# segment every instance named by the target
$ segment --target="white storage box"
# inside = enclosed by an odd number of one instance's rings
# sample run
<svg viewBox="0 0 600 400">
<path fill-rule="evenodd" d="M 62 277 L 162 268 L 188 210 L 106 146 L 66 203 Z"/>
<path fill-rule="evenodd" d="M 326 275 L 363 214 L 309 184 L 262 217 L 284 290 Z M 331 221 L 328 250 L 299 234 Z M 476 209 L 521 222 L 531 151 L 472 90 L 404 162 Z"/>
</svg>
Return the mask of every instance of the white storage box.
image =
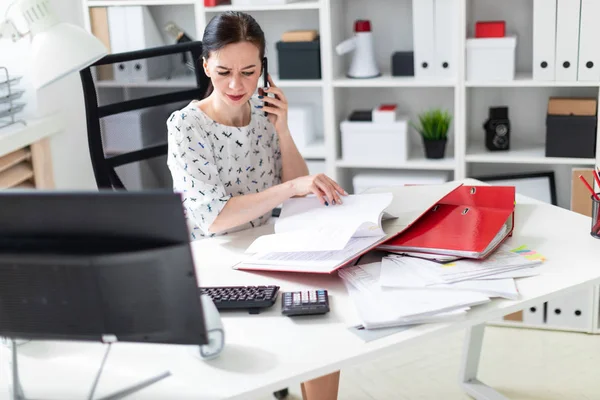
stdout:
<svg viewBox="0 0 600 400">
<path fill-rule="evenodd" d="M 314 107 L 307 104 L 295 104 L 288 107 L 288 125 L 291 134 L 298 149 L 301 153 L 314 143 L 319 139 L 315 129 L 314 116 Z"/>
<path fill-rule="evenodd" d="M 325 161 L 312 160 L 308 160 L 306 161 L 310 176 L 311 175 L 315 175 L 321 173 L 326 173 L 326 165 Z"/>
<path fill-rule="evenodd" d="M 353 178 L 353 192 L 356 194 L 361 193 L 368 189 L 373 188 L 391 186 L 402 186 L 412 184 L 441 184 L 450 181 L 450 172 L 446 171 L 380 171 L 376 172 L 367 172 L 356 174 Z"/>
<path fill-rule="evenodd" d="M 377 123 L 362 121 L 344 121 L 340 122 L 342 149 L 342 157 L 345 162 L 360 162 L 371 163 L 375 161 L 379 163 L 389 163 L 391 166 L 400 164 L 404 162 L 408 159 L 408 146 L 407 118 L 400 118 L 396 123 Z"/>
<path fill-rule="evenodd" d="M 162 143 L 166 140 L 167 134 L 166 122 L 170 114 L 174 109 L 174 105 L 164 105 L 107 116 L 100 120 L 101 134 L 105 153 L 110 156 L 141 149 L 141 148 Z M 116 171 L 126 188 L 130 190 L 138 190 L 172 186 L 170 173 L 166 164 L 166 155 L 154 159 L 138 162 L 117 167 Z"/>
<path fill-rule="evenodd" d="M 516 40 L 515 36 L 500 38 L 468 38 L 466 44 L 466 59 L 467 81 L 493 81 L 504 80 L 509 81 L 514 79 L 515 71 L 515 60 Z"/>
</svg>

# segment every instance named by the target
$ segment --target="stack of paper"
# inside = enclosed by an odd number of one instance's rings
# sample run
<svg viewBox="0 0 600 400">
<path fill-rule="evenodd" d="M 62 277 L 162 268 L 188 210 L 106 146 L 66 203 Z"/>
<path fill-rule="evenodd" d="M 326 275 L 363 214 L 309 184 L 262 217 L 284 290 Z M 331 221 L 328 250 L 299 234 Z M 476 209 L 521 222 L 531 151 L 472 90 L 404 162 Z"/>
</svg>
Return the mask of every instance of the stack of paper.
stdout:
<svg viewBox="0 0 600 400">
<path fill-rule="evenodd" d="M 343 268 L 337 272 L 343 280 L 353 301 L 363 326 L 368 329 L 407 325 L 430 322 L 437 322 L 464 317 L 466 311 L 472 306 L 489 302 L 488 296 L 475 292 L 463 292 L 447 290 L 405 290 L 385 288 L 379 285 L 379 276 L 381 272 L 381 262 L 367 264 Z"/>
<path fill-rule="evenodd" d="M 524 246 L 514 249 L 507 245 L 502 245 L 486 259 L 482 260 L 462 259 L 444 263 L 434 262 L 408 256 L 396 255 L 390 255 L 385 257 L 401 265 L 406 269 L 418 270 L 421 275 L 426 274 L 431 278 L 428 284 L 445 283 L 452 283 L 476 279 L 495 279 L 511 277 L 520 277 L 524 274 L 528 275 L 536 271 L 530 267 L 541 265 L 544 258 L 536 252 L 528 250 Z M 388 267 L 385 272 L 392 271 Z M 385 275 L 383 280 L 387 280 Z"/>
<path fill-rule="evenodd" d="M 392 254 L 384 257 L 381 262 L 344 268 L 338 272 L 346 286 L 366 329 L 440 321 L 459 318 L 465 314 L 469 307 L 488 301 L 496 296 L 515 300 L 519 295 L 514 278 L 537 275 L 544 258 L 539 254 L 523 246 L 513 249 L 503 244 L 498 250 L 485 260 L 459 260 L 444 264 L 423 258 Z"/>
</svg>

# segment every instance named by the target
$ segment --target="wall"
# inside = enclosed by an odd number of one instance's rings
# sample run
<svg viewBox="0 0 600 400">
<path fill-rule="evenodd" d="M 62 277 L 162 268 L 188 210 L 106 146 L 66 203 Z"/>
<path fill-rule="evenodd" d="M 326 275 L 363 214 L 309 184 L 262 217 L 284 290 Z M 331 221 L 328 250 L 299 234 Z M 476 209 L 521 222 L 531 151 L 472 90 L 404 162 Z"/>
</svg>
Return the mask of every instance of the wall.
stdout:
<svg viewBox="0 0 600 400">
<path fill-rule="evenodd" d="M 83 95 L 78 74 L 74 74 L 36 92 L 28 78 L 31 59 L 28 53 L 29 45 L 29 39 L 25 38 L 16 43 L 9 40 L 0 40 L 0 65 L 7 65 L 11 70 L 11 75 L 23 75 L 20 86 L 27 91 L 24 97 L 28 105 L 21 116 L 26 117 L 32 117 L 45 115 L 54 112 L 60 112 L 65 122 L 65 130 L 51 138 L 51 145 L 56 189 L 96 189 L 95 183 L 88 150 Z M 79 0 L 51 0 L 52 5 L 59 18 L 63 21 L 83 26 L 82 5 Z M 0 15 L 4 16 L 8 3 L 3 0 L 0 3 Z"/>
</svg>

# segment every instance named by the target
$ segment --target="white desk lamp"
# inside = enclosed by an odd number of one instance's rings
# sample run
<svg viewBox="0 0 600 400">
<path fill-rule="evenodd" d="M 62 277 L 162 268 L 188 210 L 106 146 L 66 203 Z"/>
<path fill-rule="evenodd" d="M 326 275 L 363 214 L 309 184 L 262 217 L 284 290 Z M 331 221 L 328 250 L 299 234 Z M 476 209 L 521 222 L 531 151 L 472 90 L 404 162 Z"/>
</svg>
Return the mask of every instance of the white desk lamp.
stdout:
<svg viewBox="0 0 600 400">
<path fill-rule="evenodd" d="M 77 72 L 98 60 L 108 53 L 106 48 L 96 37 L 75 25 L 61 22 L 53 11 L 49 0 L 16 0 L 7 9 L 4 21 L 0 21 L 0 37 L 9 36 L 15 42 L 30 34 L 31 38 L 32 65 L 32 85 L 37 89 L 41 88 L 72 73 Z M 23 33 L 19 31 L 9 12 L 13 7 L 17 7 L 13 12 L 18 13 L 28 26 L 30 31 Z"/>
</svg>

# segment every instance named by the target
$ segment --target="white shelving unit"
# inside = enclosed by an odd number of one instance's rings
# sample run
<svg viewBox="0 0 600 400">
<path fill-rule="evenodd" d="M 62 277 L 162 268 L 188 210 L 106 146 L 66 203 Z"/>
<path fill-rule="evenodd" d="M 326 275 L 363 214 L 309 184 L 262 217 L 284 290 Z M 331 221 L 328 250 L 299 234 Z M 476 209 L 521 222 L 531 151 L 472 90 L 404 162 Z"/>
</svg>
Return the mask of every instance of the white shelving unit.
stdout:
<svg viewBox="0 0 600 400">
<path fill-rule="evenodd" d="M 596 145 L 595 158 L 566 158 L 546 157 L 544 149 L 546 108 L 549 96 L 582 96 L 599 98 L 600 82 L 535 81 L 532 77 L 533 21 L 533 0 L 458 0 L 456 43 L 456 76 L 450 79 L 426 79 L 390 76 L 392 52 L 413 50 L 412 0 L 304 0 L 281 5 L 223 6 L 207 8 L 202 0 L 83 0 L 85 24 L 90 31 L 89 7 L 147 5 L 160 28 L 172 19 L 195 39 L 201 40 L 206 22 L 219 13 L 231 10 L 248 12 L 255 17 L 265 32 L 270 71 L 277 85 L 284 88 L 290 104 L 311 102 L 315 107 L 315 128 L 321 135 L 320 141 L 303 151 L 304 157 L 312 163 L 321 161 L 326 172 L 351 192 L 352 176 L 363 171 L 450 171 L 453 179 L 510 173 L 554 170 L 556 176 L 559 206 L 569 208 L 571 179 L 570 168 L 597 165 L 600 158 L 600 140 Z M 376 153 L 368 163 L 345 160 L 341 150 L 340 122 L 356 109 L 371 109 L 383 103 L 397 103 L 401 114 L 415 120 L 418 114 L 432 107 L 444 107 L 454 115 L 445 157 L 441 160 L 426 159 L 420 138 L 414 130 L 410 130 L 411 153 L 406 162 L 394 164 L 378 162 Z M 511 81 L 477 82 L 466 80 L 465 63 L 466 38 L 473 36 L 474 23 L 482 20 L 505 20 L 508 34 L 517 34 L 517 45 L 515 58 L 516 78 Z M 318 29 L 320 36 L 321 80 L 279 80 L 276 44 L 283 32 L 293 29 Z M 353 26 L 356 19 L 369 19 L 372 25 L 376 60 L 383 75 L 373 79 L 350 79 L 345 76 L 352 55 L 338 56 L 335 52 L 336 45 L 353 34 Z M 511 147 L 509 151 L 489 152 L 483 144 L 484 132 L 482 127 L 491 106 L 508 106 L 511 125 Z M 133 98 L 137 91 L 193 86 L 192 78 L 134 83 L 103 82 L 100 86 L 111 97 L 121 92 Z M 598 327 L 598 293 L 594 307 L 594 332 Z M 173 39 L 163 32 L 165 43 L 174 43 Z"/>
<path fill-rule="evenodd" d="M 358 0 L 307 0 L 278 5 L 231 6 L 205 7 L 203 0 L 83 0 L 86 24 L 89 30 L 88 7 L 147 5 L 160 28 L 172 19 L 196 39 L 201 39 L 206 22 L 219 13 L 231 10 L 248 12 L 256 18 L 265 32 L 271 73 L 277 85 L 284 89 L 290 102 L 314 103 L 316 107 L 315 120 L 321 140 L 303 151 L 305 158 L 325 162 L 325 172 L 351 190 L 352 176 L 364 170 L 437 170 L 450 171 L 455 179 L 516 171 L 555 170 L 560 206 L 569 208 L 570 175 L 568 169 L 572 166 L 591 166 L 597 163 L 600 152 L 600 143 L 595 158 L 580 159 L 544 157 L 545 111 L 549 97 L 558 95 L 599 97 L 600 82 L 545 82 L 532 80 L 532 29 L 533 7 L 532 0 L 510 0 L 499 6 L 495 0 L 457 0 L 459 7 L 456 37 L 458 54 L 456 76 L 449 79 L 426 79 L 390 76 L 392 52 L 412 50 L 412 0 L 376 0 L 369 2 Z M 341 150 L 340 122 L 356 109 L 369 109 L 388 102 L 398 103 L 400 112 L 414 121 L 418 114 L 432 107 L 444 107 L 454 115 L 445 160 L 426 160 L 420 139 L 414 129 L 410 130 L 410 158 L 404 163 L 390 164 L 378 162 L 375 154 L 372 162 L 364 163 L 345 160 Z M 475 20 L 506 20 L 507 31 L 517 35 L 516 78 L 511 81 L 475 82 L 465 80 L 465 57 L 466 37 L 472 37 Z M 276 43 L 283 32 L 292 29 L 316 29 L 320 32 L 322 80 L 282 80 L 278 78 Z M 338 56 L 334 50 L 336 45 L 353 34 L 353 24 L 356 19 L 369 19 L 372 24 L 376 60 L 383 75 L 373 79 L 352 79 L 345 76 L 352 55 Z M 483 144 L 484 134 L 482 125 L 487 117 L 488 107 L 507 104 L 511 123 L 511 150 L 504 152 L 489 152 Z M 155 90 L 193 86 L 193 77 L 137 83 L 102 82 L 99 87 L 113 92 L 120 89 L 128 96 L 134 96 L 137 90 Z M 173 39 L 163 32 L 165 43 L 172 43 Z"/>
</svg>

